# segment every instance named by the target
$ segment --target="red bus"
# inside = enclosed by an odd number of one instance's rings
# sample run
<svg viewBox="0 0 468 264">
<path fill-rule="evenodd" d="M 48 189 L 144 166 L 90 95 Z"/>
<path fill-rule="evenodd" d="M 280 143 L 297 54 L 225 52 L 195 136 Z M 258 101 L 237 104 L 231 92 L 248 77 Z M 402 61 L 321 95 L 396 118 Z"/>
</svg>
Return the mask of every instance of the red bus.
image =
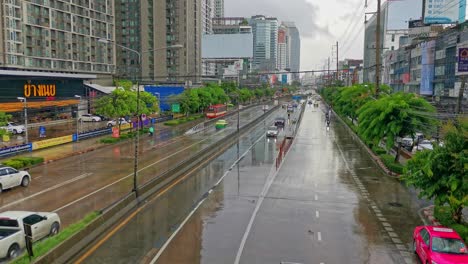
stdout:
<svg viewBox="0 0 468 264">
<path fill-rule="evenodd" d="M 215 118 L 223 116 L 227 113 L 227 106 L 224 104 L 216 104 L 218 105 L 213 105 L 209 106 L 206 112 L 206 117 L 209 118 Z"/>
</svg>

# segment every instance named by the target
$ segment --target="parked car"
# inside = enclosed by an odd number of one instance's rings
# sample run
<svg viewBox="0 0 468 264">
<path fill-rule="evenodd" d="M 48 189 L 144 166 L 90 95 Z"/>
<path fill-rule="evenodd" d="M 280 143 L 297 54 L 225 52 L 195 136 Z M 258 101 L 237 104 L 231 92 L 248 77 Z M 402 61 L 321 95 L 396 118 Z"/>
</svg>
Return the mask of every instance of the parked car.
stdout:
<svg viewBox="0 0 468 264">
<path fill-rule="evenodd" d="M 98 116 L 97 116 L 90 114 L 84 114 L 80 116 L 79 121 L 88 122 L 100 122 L 101 120 L 102 119 Z"/>
<path fill-rule="evenodd" d="M 270 126 L 267 131 L 266 134 L 267 137 L 277 137 L 279 133 L 279 130 L 277 126 Z"/>
<path fill-rule="evenodd" d="M 14 258 L 20 255 L 21 250 L 25 248 L 25 235 L 24 224 L 27 224 L 31 226 L 32 236 L 32 241 L 35 242 L 47 236 L 51 236 L 55 235 L 59 232 L 61 223 L 59 216 L 55 213 L 39 212 L 17 211 L 7 211 L 0 214 L 0 258 Z"/>
<path fill-rule="evenodd" d="M 226 127 L 227 127 L 228 124 L 226 120 L 218 120 L 215 125 L 216 129 L 222 129 Z"/>
<path fill-rule="evenodd" d="M 417 226 L 413 233 L 413 247 L 414 251 L 421 261 L 422 263 L 435 264 L 455 264 L 468 263 L 468 252 L 465 244 L 459 235 L 453 229 L 440 226 Z"/>
<path fill-rule="evenodd" d="M 23 125 L 18 125 L 12 122 L 8 122 L 6 126 L 0 127 L 2 129 L 4 129 L 13 134 L 21 134 L 25 132 L 25 126 Z"/>
<path fill-rule="evenodd" d="M 107 122 L 107 127 L 112 127 L 118 125 L 116 120 L 112 120 Z M 130 123 L 124 118 L 120 118 L 119 121 L 120 125 L 126 124 Z"/>
<path fill-rule="evenodd" d="M 277 117 L 274 122 L 274 125 L 279 128 L 284 128 L 285 126 L 285 118 L 281 117 Z"/>
<path fill-rule="evenodd" d="M 0 192 L 6 189 L 9 189 L 14 187 L 19 186 L 27 187 L 31 181 L 31 177 L 29 173 L 26 171 L 20 171 L 15 169 L 11 167 L 5 166 L 0 165 Z"/>
</svg>

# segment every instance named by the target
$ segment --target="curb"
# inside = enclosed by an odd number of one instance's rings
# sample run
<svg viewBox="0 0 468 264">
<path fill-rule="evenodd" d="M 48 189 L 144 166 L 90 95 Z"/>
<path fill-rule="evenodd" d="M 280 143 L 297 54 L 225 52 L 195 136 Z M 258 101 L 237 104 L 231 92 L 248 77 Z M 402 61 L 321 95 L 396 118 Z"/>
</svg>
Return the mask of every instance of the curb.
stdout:
<svg viewBox="0 0 468 264">
<path fill-rule="evenodd" d="M 421 209 L 420 212 L 421 212 L 420 216 L 423 220 L 423 222 L 427 222 L 431 225 L 436 226 L 440 226 L 441 224 L 434 216 L 434 210 L 435 206 L 433 205 L 426 207 Z"/>
<path fill-rule="evenodd" d="M 355 139 L 357 139 L 366 150 L 368 152 L 372 159 L 384 173 L 388 176 L 393 177 L 399 179 L 401 175 L 393 172 L 388 169 L 382 161 L 379 156 L 376 155 L 362 140 L 356 133 L 355 131 L 351 129 L 347 123 L 343 120 L 341 116 L 339 116 L 332 108 L 332 110 L 334 114 L 345 126 L 352 134 Z"/>
</svg>

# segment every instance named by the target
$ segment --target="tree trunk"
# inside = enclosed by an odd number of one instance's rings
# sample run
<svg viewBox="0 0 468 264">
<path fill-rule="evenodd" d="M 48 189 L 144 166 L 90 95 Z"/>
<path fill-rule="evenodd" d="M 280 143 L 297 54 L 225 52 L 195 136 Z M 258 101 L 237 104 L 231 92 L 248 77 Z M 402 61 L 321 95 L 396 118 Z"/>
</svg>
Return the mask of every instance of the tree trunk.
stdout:
<svg viewBox="0 0 468 264">
<path fill-rule="evenodd" d="M 452 215 L 453 220 L 457 223 L 460 224 L 461 224 L 462 220 L 462 213 L 463 207 L 461 206 L 454 210 L 454 211 Z"/>
<path fill-rule="evenodd" d="M 398 142 L 398 145 L 395 159 L 395 163 L 398 163 L 399 161 L 401 146 L 402 145 L 401 142 Z"/>
</svg>

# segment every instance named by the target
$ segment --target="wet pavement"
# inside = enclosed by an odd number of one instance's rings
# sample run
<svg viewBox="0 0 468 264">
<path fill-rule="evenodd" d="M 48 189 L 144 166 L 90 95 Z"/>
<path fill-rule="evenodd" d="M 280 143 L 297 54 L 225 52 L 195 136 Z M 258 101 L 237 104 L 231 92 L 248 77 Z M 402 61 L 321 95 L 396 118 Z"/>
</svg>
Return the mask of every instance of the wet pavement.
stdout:
<svg viewBox="0 0 468 264">
<path fill-rule="evenodd" d="M 81 219 L 90 212 L 103 209 L 130 192 L 133 185 L 133 174 L 134 148 L 133 141 L 127 141 L 122 143 L 102 148 L 86 154 L 58 160 L 49 164 L 32 168 L 30 172 L 32 176 L 32 181 L 28 188 L 19 187 L 3 192 L 0 196 L 0 211 L 15 210 L 48 211 L 58 212 L 64 226 L 68 225 Z M 138 181 L 139 186 L 172 168 L 198 151 L 203 149 L 235 130 L 236 115 L 226 118 L 230 124 L 227 128 L 219 131 L 215 130 L 214 125 L 201 133 L 185 137 L 182 130 L 173 130 L 157 133 L 152 137 L 145 135 L 140 138 L 140 151 Z M 263 114 L 260 106 L 241 111 L 241 125 L 245 125 L 250 121 Z"/>
<path fill-rule="evenodd" d="M 181 263 L 351 263 L 417 263 L 411 251 L 413 227 L 423 224 L 417 211 L 428 204 L 424 201 L 418 200 L 413 191 L 408 189 L 397 180 L 383 174 L 350 132 L 338 121 L 332 119 L 330 130 L 326 129 L 323 110 L 307 107 L 295 142 L 278 172 L 274 170 L 275 144 L 264 140 L 258 141 L 239 163 L 229 171 L 229 165 L 236 160 L 236 148 L 231 149 L 211 164 L 198 175 L 177 186 L 146 209 L 146 214 L 139 216 L 137 222 L 126 227 L 103 245 L 104 249 L 96 252 L 84 263 Z M 203 188 L 192 188 L 191 181 L 203 183 Z M 250 145 L 244 143 L 245 139 L 240 144 L 240 154 Z M 209 193 L 205 193 L 224 175 L 223 180 Z M 182 212 L 192 209 L 191 214 Z M 203 202 L 196 208 L 198 201 Z M 130 253 L 121 253 L 127 249 Z"/>
<path fill-rule="evenodd" d="M 257 191 L 255 186 L 261 184 L 267 176 L 268 172 L 276 157 L 277 149 L 286 132 L 282 131 L 277 139 L 267 139 L 265 135 L 267 127 L 272 125 L 274 118 L 279 115 L 285 116 L 286 112 L 282 109 L 271 115 L 239 140 L 239 143 L 233 146 L 195 174 L 190 176 L 180 183 L 172 187 L 169 191 L 146 203 L 144 209 L 140 212 L 126 225 L 108 240 L 101 242 L 102 244 L 97 250 L 90 253 L 82 252 L 88 257 L 78 261 L 86 263 L 138 263 L 147 261 L 163 246 L 165 242 L 196 204 L 200 202 L 214 185 L 221 180 L 226 171 L 237 172 L 239 177 L 245 164 L 249 166 L 255 165 L 256 177 L 248 178 L 238 178 L 230 184 L 230 188 L 223 191 L 237 197 L 250 194 L 254 195 Z M 184 243 L 184 252 L 192 252 L 197 255 L 200 251 L 198 237 L 193 242 L 189 236 Z M 236 160 L 241 159 L 240 166 L 232 167 Z M 197 226 L 198 231 L 202 230 L 201 226 Z M 170 263 L 180 263 L 175 260 Z M 224 206 L 219 205 L 219 210 Z"/>
</svg>

